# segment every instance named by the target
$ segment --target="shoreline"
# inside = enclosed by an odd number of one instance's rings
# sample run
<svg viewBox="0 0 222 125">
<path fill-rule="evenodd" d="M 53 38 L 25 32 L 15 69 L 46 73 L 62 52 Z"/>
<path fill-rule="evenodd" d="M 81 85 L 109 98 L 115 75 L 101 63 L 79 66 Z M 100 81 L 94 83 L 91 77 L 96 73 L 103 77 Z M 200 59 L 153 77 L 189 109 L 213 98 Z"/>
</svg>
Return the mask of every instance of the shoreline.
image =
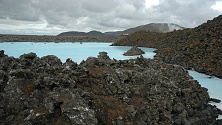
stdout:
<svg viewBox="0 0 222 125">
<path fill-rule="evenodd" d="M 69 42 L 67 43 L 71 43 L 73 42 Z M 62 42 L 60 43 L 65 43 L 63 42 Z M 75 43 L 80 43 L 78 42 L 77 42 Z M 41 42 L 40 42 L 39 43 L 43 43 Z M 35 42 L 37 43 L 39 42 Z M 53 41 L 52 43 L 54 43 Z M 100 43 L 99 41 L 98 43 Z M 215 78 L 217 78 L 216 76 Z M 30 41 L 30 43 L 31 43 L 31 42 Z M 145 48 L 146 48 L 146 47 L 145 46 Z M 221 116 L 220 117 L 221 119 Z"/>
<path fill-rule="evenodd" d="M 96 36 L 91 36 L 93 35 L 87 36 L 55 36 L 39 35 L 1 35 L 0 33 L 0 42 L 43 42 L 41 41 L 48 42 L 64 42 L 62 41 L 71 42 L 106 42 L 104 41 L 111 42 L 115 42 L 123 38 L 126 38 L 123 36 L 108 35 Z"/>
<path fill-rule="evenodd" d="M 221 120 L 216 120 L 218 114 L 222 113 L 220 110 L 207 103 L 209 102 L 209 96 L 206 89 L 201 87 L 197 82 L 189 76 L 187 71 L 183 67 L 164 63 L 156 60 L 141 58 L 120 61 L 116 60 L 111 60 L 105 52 L 101 52 L 98 57 L 90 57 L 79 65 L 68 59 L 64 64 L 57 56 L 46 56 L 41 58 L 37 57 L 35 53 L 24 54 L 17 58 L 5 56 L 3 51 L 0 55 L 0 59 L 2 63 L 0 73 L 4 76 L 1 93 L 1 100 L 7 100 L 1 107 L 13 109 L 14 112 L 5 112 L 10 110 L 4 110 L 3 115 L 6 119 L 12 115 L 15 120 L 9 121 L 5 119 L 4 123 L 16 123 L 16 119 L 21 119 L 21 113 L 28 112 L 24 116 L 31 116 L 24 119 L 23 123 L 58 123 L 57 118 L 64 123 L 83 123 L 87 124 L 94 123 L 92 124 L 102 123 L 107 124 L 120 122 L 124 124 L 130 123 L 135 124 L 142 122 L 147 123 L 160 123 L 165 124 L 180 123 L 184 122 L 192 124 L 202 123 L 206 124 L 210 123 L 219 124 Z M 55 114 L 58 107 L 61 108 L 59 114 Z M 18 106 L 10 105 L 15 103 Z M 40 109 L 44 109 L 43 113 Z M 74 113 L 78 111 L 80 113 Z"/>
<path fill-rule="evenodd" d="M 82 41 L 76 41 L 72 42 L 68 41 L 55 42 L 51 41 L 47 42 L 33 41 L 31 41 L 31 44 L 32 42 L 35 43 L 81 43 Z M 109 45 L 112 46 L 120 46 L 133 47 L 133 45 L 117 45 L 113 42 L 108 42 L 98 41 L 94 41 L 92 42 L 99 43 L 113 43 Z M 215 75 L 207 74 L 203 72 L 199 72 L 198 70 L 192 69 L 191 69 L 184 67 L 185 68 L 188 70 L 195 71 L 199 73 L 200 73 L 211 76 L 211 77 L 215 77 L 221 79 L 222 79 L 222 78 L 219 77 Z M 156 56 L 158 54 L 158 50 L 160 50 L 155 48 L 155 47 L 140 46 L 137 47 L 151 48 L 155 49 L 157 49 L 153 52 L 157 54 L 153 57 L 158 60 L 160 59 Z M 82 42 L 85 43 L 89 43 L 93 41 L 84 41 Z M 13 45 L 13 41 L 6 41 L 6 43 L 12 43 Z M 20 41 L 18 42 L 17 40 L 18 44 L 20 42 L 30 42 L 30 41 Z M 0 42 L 0 43 L 4 43 L 5 42 Z M 167 63 L 170 64 L 172 63 Z"/>
</svg>

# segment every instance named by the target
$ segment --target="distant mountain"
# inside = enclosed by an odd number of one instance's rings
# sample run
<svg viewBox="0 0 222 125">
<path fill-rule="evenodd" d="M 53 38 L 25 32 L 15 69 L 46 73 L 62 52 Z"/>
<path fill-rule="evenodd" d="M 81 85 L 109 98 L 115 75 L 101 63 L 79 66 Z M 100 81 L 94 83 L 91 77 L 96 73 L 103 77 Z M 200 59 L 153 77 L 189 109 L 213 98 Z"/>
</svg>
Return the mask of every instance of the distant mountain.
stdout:
<svg viewBox="0 0 222 125">
<path fill-rule="evenodd" d="M 172 31 L 181 29 L 185 29 L 185 27 L 180 26 L 176 24 L 170 23 L 171 24 L 163 23 L 151 23 L 149 24 L 143 25 L 132 28 L 127 29 L 123 31 L 121 31 L 107 32 L 103 33 L 99 31 L 82 32 L 74 31 L 64 32 L 58 35 L 59 36 L 102 36 L 111 35 L 115 36 L 122 35 L 129 35 L 138 31 L 143 30 L 153 32 L 159 32 L 163 33 Z"/>
<path fill-rule="evenodd" d="M 142 30 L 154 32 L 165 32 L 169 31 L 169 28 L 167 23 L 149 23 L 151 24 L 143 25 L 136 27 L 125 30 L 119 33 L 122 34 L 129 34 L 129 35 L 135 32 Z"/>
<path fill-rule="evenodd" d="M 102 32 L 98 31 L 83 32 L 74 31 L 67 31 L 69 32 L 64 32 L 57 35 L 60 36 L 97 36 L 104 35 Z"/>
<path fill-rule="evenodd" d="M 72 31 L 67 31 L 69 32 L 64 32 L 57 35 L 60 36 L 86 36 L 88 34 L 84 32 Z"/>
<path fill-rule="evenodd" d="M 90 35 L 96 35 L 96 36 L 100 35 L 104 35 L 102 32 L 98 31 L 91 31 L 85 34 Z"/>
<path fill-rule="evenodd" d="M 176 24 L 170 23 L 171 24 L 165 23 L 152 23 L 144 25 L 143 25 L 136 27 L 125 30 L 121 32 L 119 32 L 119 35 L 123 34 L 127 35 L 125 34 L 129 34 L 129 35 L 138 31 L 145 30 L 145 31 L 156 32 L 164 33 L 169 32 L 176 30 L 185 29 L 185 27 L 180 26 Z"/>
</svg>

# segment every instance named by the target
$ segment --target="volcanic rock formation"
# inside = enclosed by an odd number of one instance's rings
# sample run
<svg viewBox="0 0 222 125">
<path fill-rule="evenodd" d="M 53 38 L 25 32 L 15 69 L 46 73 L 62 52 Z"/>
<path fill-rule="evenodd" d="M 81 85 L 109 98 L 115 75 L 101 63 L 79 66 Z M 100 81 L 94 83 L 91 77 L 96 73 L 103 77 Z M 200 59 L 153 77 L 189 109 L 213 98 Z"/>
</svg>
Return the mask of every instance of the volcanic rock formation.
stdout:
<svg viewBox="0 0 222 125">
<path fill-rule="evenodd" d="M 126 60 L 111 60 L 108 56 L 106 52 L 101 52 L 98 58 L 93 57 L 89 57 L 86 61 L 82 61 L 79 65 L 68 58 L 64 64 L 60 59 L 53 55 L 49 55 L 41 58 L 37 57 L 35 53 L 31 53 L 22 55 L 18 58 L 10 57 L 4 54 L 4 51 L 1 51 L 0 64 L 0 124 L 5 125 L 16 125 L 20 124 L 29 125 L 69 125 L 73 124 L 86 125 L 121 124 L 134 125 L 148 124 L 171 125 L 193 125 L 208 124 L 217 125 L 221 124 L 221 120 L 215 120 L 222 111 L 207 103 L 210 99 L 206 88 L 201 87 L 196 80 L 189 76 L 187 71 L 181 66 L 166 64 L 157 60 L 146 59 L 142 57 L 141 58 Z"/>
<path fill-rule="evenodd" d="M 136 46 L 133 46 L 133 47 L 122 55 L 127 56 L 132 56 L 145 54 L 145 52 Z"/>
</svg>

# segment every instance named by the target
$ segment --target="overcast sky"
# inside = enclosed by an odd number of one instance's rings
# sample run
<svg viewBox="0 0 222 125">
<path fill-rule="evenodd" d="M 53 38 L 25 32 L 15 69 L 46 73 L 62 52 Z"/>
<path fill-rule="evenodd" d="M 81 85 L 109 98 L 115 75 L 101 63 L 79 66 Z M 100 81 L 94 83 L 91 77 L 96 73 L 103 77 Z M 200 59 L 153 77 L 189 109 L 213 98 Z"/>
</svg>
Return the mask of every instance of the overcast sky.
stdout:
<svg viewBox="0 0 222 125">
<path fill-rule="evenodd" d="M 93 30 L 98 30 L 103 32 L 108 31 L 113 31 L 122 30 L 133 27 L 150 23 L 175 23 L 182 26 L 192 28 L 197 26 L 222 14 L 222 0 L 0 0 L 0 34 L 38 34 L 55 35 L 64 31 L 83 31 L 87 32 Z"/>
</svg>

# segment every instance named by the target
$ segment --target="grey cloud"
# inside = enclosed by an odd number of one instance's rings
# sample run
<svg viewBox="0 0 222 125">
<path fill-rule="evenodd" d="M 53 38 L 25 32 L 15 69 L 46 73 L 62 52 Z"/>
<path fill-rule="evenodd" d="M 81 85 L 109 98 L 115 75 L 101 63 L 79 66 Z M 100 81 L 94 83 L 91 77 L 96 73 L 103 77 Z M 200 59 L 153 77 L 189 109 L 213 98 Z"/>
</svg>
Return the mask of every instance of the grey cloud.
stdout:
<svg viewBox="0 0 222 125">
<path fill-rule="evenodd" d="M 217 16 L 220 14 L 218 11 L 214 11 L 210 8 L 217 0 L 194 0 L 190 1 L 186 0 L 160 0 L 160 4 L 151 8 L 145 8 L 145 0 L 0 0 L 0 24 L 10 25 L 15 27 L 19 25 L 19 23 L 24 23 L 24 25 L 28 22 L 34 25 L 38 22 L 45 22 L 47 26 L 40 31 L 48 31 L 53 28 L 58 28 L 64 30 L 76 30 L 80 31 L 99 30 L 104 31 L 117 30 L 121 30 L 144 24 L 157 22 L 176 23 L 183 26 L 188 27 L 193 27 L 199 25 L 207 20 Z M 0 28 L 0 33 L 4 32 Z M 7 23 L 10 18 L 11 21 Z"/>
<path fill-rule="evenodd" d="M 118 1 L 114 0 L 89 0 L 91 1 L 87 0 L 83 0 L 82 5 L 83 9 L 85 9 L 89 12 L 94 12 L 103 13 L 112 11 L 119 3 Z"/>
<path fill-rule="evenodd" d="M 188 27 L 194 27 L 198 25 L 199 25 L 207 20 L 219 15 L 219 13 L 214 11 L 212 11 L 211 7 L 215 2 L 215 0 L 194 0 L 190 1 L 184 0 L 179 1 L 171 0 L 163 0 L 160 5 L 156 7 L 156 9 L 158 12 L 159 13 L 163 15 L 161 16 L 166 18 L 163 20 L 167 20 L 169 22 L 179 23 L 181 25 Z"/>
<path fill-rule="evenodd" d="M 40 15 L 38 11 L 33 8 L 31 4 L 26 4 L 29 3 L 29 0 L 19 0 L 18 2 L 13 0 L 2 0 L 0 6 L 0 12 L 1 16 L 0 17 L 1 19 L 8 18 L 16 20 L 32 21 L 36 21 L 40 19 Z"/>
</svg>

